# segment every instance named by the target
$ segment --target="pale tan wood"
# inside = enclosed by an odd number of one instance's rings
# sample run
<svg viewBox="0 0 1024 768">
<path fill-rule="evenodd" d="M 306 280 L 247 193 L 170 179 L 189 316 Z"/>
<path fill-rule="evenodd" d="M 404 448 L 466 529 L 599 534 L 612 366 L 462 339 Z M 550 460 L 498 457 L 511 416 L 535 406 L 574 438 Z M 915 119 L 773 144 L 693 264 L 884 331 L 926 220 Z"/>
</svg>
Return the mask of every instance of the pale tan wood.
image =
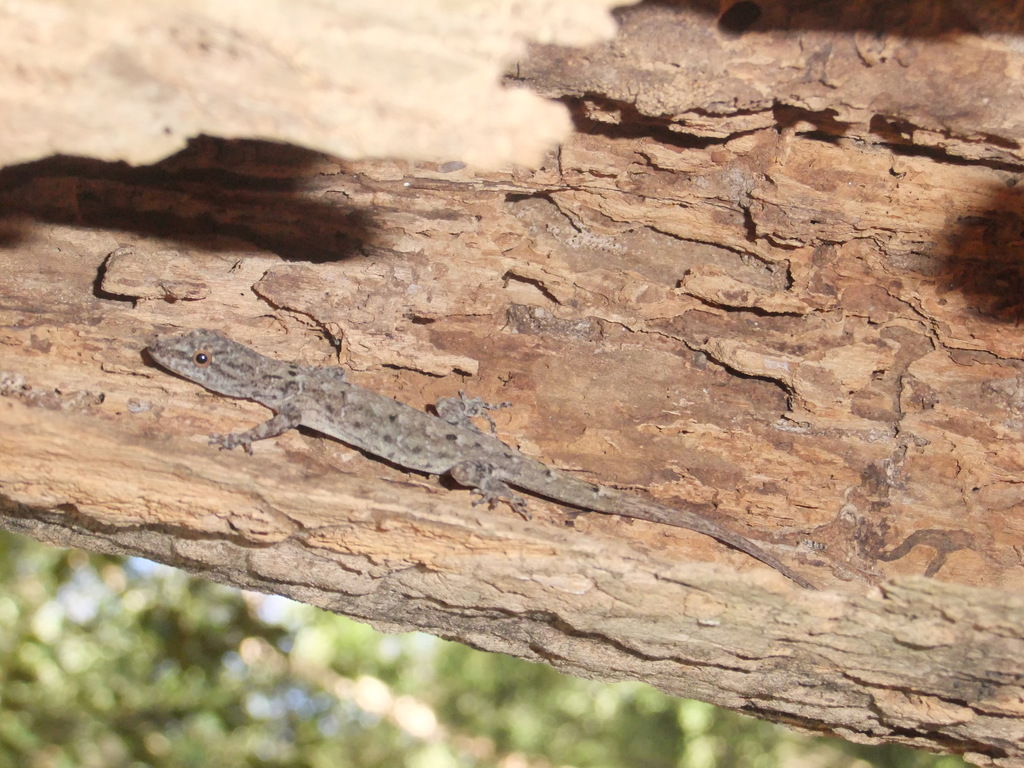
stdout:
<svg viewBox="0 0 1024 768">
<path fill-rule="evenodd" d="M 829 33 L 811 25 L 726 36 L 712 18 L 664 3 L 622 12 L 623 34 L 584 55 L 550 47 L 519 63 L 517 77 L 552 95 L 589 94 L 575 101 L 579 130 L 538 170 L 479 171 L 427 163 L 344 162 L 294 148 L 204 139 L 158 167 L 137 169 L 60 158 L 0 172 L 0 204 L 9 215 L 0 263 L 0 525 L 61 545 L 146 555 L 227 583 L 296 597 L 391 630 L 420 629 L 601 679 L 633 679 L 803 728 L 965 754 L 981 765 L 1024 766 L 1022 709 L 1024 501 L 1024 331 L 1020 330 L 1023 204 L 1014 187 L 1021 179 L 1020 54 L 988 16 L 979 35 L 872 39 L 850 22 Z M 470 506 L 469 493 L 368 460 L 325 438 L 294 432 L 257 446 L 253 458 L 207 447 L 205 434 L 249 427 L 267 414 L 258 406 L 221 399 L 153 368 L 140 353 L 151 333 L 180 327 L 216 327 L 268 354 L 313 364 L 345 364 L 354 379 L 419 407 L 459 390 L 515 405 L 496 414 L 502 437 L 557 466 L 703 512 L 757 540 L 828 591 L 803 593 L 763 566 L 704 537 L 606 516 L 581 515 L 535 501 L 535 521 Z M 701 56 L 732 74 L 698 78 Z M 951 73 L 999 71 L 995 83 Z M 904 139 L 878 126 L 900 123 Z"/>
<path fill-rule="evenodd" d="M 0 165 L 24 162 L 58 153 L 150 164 L 179 150 L 196 134 L 288 142 L 347 157 L 395 157 L 469 162 L 490 167 L 507 163 L 535 163 L 552 144 L 567 135 L 571 126 L 564 108 L 524 89 L 503 89 L 499 75 L 533 41 L 579 46 L 609 37 L 616 31 L 608 9 L 623 0 L 518 0 L 496 4 L 490 0 L 390 0 L 386 2 L 294 0 L 222 0 L 212 3 L 201 0 L 96 0 L 87 4 L 34 0 L 0 3 L 0 94 L 4 117 L 0 122 Z"/>
</svg>

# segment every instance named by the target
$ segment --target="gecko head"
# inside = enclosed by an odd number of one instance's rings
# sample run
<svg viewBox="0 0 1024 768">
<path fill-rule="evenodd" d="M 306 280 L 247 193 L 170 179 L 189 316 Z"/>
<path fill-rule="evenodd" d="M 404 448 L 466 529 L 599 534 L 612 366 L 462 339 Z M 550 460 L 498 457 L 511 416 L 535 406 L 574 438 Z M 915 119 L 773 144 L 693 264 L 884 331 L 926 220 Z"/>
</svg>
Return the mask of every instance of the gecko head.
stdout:
<svg viewBox="0 0 1024 768">
<path fill-rule="evenodd" d="M 252 393 L 253 377 L 261 372 L 261 362 L 268 359 L 250 349 L 216 332 L 202 329 L 180 334 L 160 335 L 147 347 L 147 351 L 153 360 L 163 367 L 214 392 L 235 397 L 250 397 Z"/>
</svg>

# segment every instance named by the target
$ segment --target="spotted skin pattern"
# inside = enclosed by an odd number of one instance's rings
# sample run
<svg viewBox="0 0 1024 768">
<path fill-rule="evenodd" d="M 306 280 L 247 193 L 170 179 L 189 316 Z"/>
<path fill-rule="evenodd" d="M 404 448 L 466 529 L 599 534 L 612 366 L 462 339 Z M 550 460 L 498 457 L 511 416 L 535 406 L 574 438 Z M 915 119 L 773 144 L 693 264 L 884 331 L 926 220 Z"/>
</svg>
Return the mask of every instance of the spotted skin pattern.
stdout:
<svg viewBox="0 0 1024 768">
<path fill-rule="evenodd" d="M 346 381 L 340 368 L 308 367 L 269 358 L 212 330 L 195 330 L 179 335 L 160 335 L 148 348 L 149 355 L 161 366 L 218 394 L 253 400 L 274 411 L 274 417 L 245 432 L 212 436 L 210 442 L 227 449 L 240 447 L 250 453 L 252 443 L 303 425 L 406 469 L 451 477 L 459 484 L 472 489 L 491 505 L 503 500 L 528 519 L 526 500 L 512 489 L 516 488 L 584 510 L 623 516 L 687 529 L 713 538 L 758 559 L 805 588 L 814 588 L 808 581 L 748 539 L 695 512 L 665 506 L 622 491 L 582 481 L 531 458 L 475 427 L 470 416 L 486 416 L 487 405 L 476 398 L 445 398 L 437 404 L 437 416 L 413 408 L 385 396 Z"/>
</svg>

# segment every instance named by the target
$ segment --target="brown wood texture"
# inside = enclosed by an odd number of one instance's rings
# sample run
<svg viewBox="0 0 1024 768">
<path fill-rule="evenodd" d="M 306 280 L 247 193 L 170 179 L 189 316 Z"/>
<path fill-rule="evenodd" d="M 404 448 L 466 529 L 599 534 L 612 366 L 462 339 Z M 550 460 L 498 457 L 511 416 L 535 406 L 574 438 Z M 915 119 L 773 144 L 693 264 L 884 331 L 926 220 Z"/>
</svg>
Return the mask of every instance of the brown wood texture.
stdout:
<svg viewBox="0 0 1024 768">
<path fill-rule="evenodd" d="M 3 246 L 0 256 L 0 525 L 55 544 L 147 556 L 226 583 L 290 596 L 394 631 L 418 629 L 603 680 L 632 679 L 802 728 L 963 754 L 981 765 L 1024 766 L 1024 447 L 1024 331 L 1022 317 L 1024 81 L 1012 7 L 982 4 L 969 13 L 956 3 L 744 4 L 647 3 L 618 11 L 619 36 L 584 50 L 538 46 L 509 70 L 511 82 L 566 101 L 577 128 L 540 168 L 484 172 L 456 163 L 340 160 L 269 142 L 198 139 L 177 156 L 144 168 L 60 156 L 0 171 Z M 756 540 L 824 589 L 806 593 L 741 553 L 683 531 L 533 502 L 534 521 L 471 505 L 468 492 L 376 462 L 316 434 L 293 432 L 256 446 L 254 457 L 207 447 L 205 434 L 243 429 L 268 415 L 259 405 L 222 399 L 156 369 L 141 353 L 151 333 L 193 327 L 216 327 L 268 354 L 312 364 L 344 364 L 353 380 L 419 407 L 460 390 L 515 407 L 495 413 L 501 437 L 556 466 L 708 515 Z"/>
</svg>

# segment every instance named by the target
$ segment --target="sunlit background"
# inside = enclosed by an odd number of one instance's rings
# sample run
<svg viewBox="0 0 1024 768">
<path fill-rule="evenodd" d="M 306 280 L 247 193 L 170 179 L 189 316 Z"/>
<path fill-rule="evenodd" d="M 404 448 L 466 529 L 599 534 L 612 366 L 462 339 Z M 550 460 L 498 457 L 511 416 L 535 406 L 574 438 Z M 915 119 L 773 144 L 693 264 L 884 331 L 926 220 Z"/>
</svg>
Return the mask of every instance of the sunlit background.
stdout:
<svg viewBox="0 0 1024 768">
<path fill-rule="evenodd" d="M 422 634 L 384 635 L 351 620 L 281 598 L 229 589 L 144 560 L 114 558 L 46 547 L 34 541 L 0 532 L 0 767 L 51 768 L 306 766 L 313 768 L 377 767 L 442 768 L 461 766 L 577 766 L 584 768 L 838 767 L 961 768 L 963 761 L 895 747 L 867 747 L 803 735 L 697 702 L 670 698 L 640 683 L 601 684 L 564 676 L 546 666 L 479 651 Z"/>
</svg>

